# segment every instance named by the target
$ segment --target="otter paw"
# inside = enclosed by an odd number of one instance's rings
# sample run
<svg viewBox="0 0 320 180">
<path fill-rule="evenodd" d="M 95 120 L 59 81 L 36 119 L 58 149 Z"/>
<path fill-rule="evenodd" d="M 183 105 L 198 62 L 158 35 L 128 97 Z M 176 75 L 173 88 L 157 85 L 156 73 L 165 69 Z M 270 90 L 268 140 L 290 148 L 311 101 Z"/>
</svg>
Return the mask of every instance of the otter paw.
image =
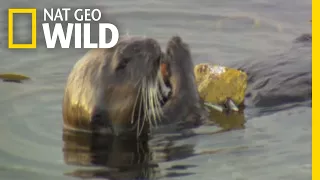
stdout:
<svg viewBox="0 0 320 180">
<path fill-rule="evenodd" d="M 188 45 L 182 41 L 181 37 L 177 36 L 173 36 L 169 41 L 167 45 L 166 54 L 169 56 L 170 60 L 182 60 L 188 58 L 190 59 L 190 53 Z"/>
<path fill-rule="evenodd" d="M 177 44 L 182 44 L 183 43 L 181 37 L 179 36 L 175 36 L 171 37 L 171 38 L 170 42 L 175 42 Z"/>
</svg>

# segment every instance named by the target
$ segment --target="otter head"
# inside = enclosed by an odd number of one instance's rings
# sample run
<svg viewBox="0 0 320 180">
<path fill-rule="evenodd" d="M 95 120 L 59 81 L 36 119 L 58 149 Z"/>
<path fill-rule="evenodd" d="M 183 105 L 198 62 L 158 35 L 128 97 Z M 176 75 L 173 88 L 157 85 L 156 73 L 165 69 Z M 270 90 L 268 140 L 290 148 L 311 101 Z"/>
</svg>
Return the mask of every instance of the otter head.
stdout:
<svg viewBox="0 0 320 180">
<path fill-rule="evenodd" d="M 162 113 L 161 108 L 163 102 L 164 96 L 168 96 L 169 89 L 165 85 L 163 77 L 161 74 L 161 62 L 163 55 L 160 46 L 155 40 L 148 38 L 127 38 L 119 41 L 117 45 L 111 49 L 107 50 L 108 52 L 106 55 L 107 60 L 102 64 L 101 69 L 104 72 L 101 80 L 107 82 L 104 88 L 102 98 L 98 98 L 103 103 L 108 102 L 102 106 L 107 108 L 107 116 L 115 134 L 121 134 L 124 132 L 135 132 L 138 136 L 143 132 L 150 129 L 148 127 L 156 124 L 155 119 L 159 119 Z"/>
</svg>

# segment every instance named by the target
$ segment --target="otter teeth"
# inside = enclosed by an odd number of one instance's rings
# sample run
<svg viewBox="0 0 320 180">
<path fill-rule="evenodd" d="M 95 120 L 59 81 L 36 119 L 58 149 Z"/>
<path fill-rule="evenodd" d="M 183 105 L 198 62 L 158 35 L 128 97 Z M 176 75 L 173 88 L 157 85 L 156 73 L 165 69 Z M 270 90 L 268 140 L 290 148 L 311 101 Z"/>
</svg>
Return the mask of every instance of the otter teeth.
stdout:
<svg viewBox="0 0 320 180">
<path fill-rule="evenodd" d="M 163 95 L 163 97 L 164 95 L 167 99 L 171 91 L 171 87 L 170 89 L 165 83 L 163 77 L 162 79 L 161 71 L 158 71 L 158 76 L 161 92 Z"/>
<path fill-rule="evenodd" d="M 163 95 L 167 98 L 169 95 L 171 91 L 171 89 L 164 84 L 161 83 L 160 86 L 161 84 L 161 90 Z"/>
</svg>

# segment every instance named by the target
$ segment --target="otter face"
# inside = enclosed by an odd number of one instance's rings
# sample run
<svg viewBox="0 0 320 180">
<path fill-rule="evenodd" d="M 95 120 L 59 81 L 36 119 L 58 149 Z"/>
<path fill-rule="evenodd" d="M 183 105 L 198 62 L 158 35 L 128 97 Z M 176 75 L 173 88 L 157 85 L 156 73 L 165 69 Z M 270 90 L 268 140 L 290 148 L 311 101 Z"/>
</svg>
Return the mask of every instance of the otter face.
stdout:
<svg viewBox="0 0 320 180">
<path fill-rule="evenodd" d="M 128 38 L 122 40 L 114 47 L 112 56 L 112 60 L 110 65 L 108 65 L 110 74 L 113 76 L 112 79 L 122 84 L 133 84 L 137 87 L 140 82 L 141 84 L 141 79 L 146 77 L 155 79 L 155 77 L 159 68 L 161 56 L 161 49 L 159 44 L 154 40 L 150 38 Z"/>
<path fill-rule="evenodd" d="M 108 118 L 112 123 L 113 130 L 116 134 L 120 134 L 124 131 L 128 132 L 131 129 L 139 134 L 151 124 L 156 123 L 154 119 L 159 119 L 161 115 L 161 110 L 163 94 L 168 94 L 168 90 L 165 85 L 161 73 L 160 65 L 162 57 L 162 54 L 160 46 L 155 40 L 148 38 L 131 38 L 121 40 L 116 46 L 108 51 L 107 58 L 102 65 L 102 70 L 104 74 L 102 81 L 108 82 L 107 83 L 102 96 L 103 98 L 102 102 L 109 102 L 102 107 L 107 107 L 107 114 Z"/>
<path fill-rule="evenodd" d="M 83 129 L 95 132 L 103 132 L 108 131 L 115 135 L 130 135 L 134 133 L 138 136 L 148 133 L 152 126 L 156 126 L 160 123 L 183 119 L 197 103 L 198 97 L 192 69 L 193 65 L 189 50 L 179 37 L 174 37 L 168 42 L 166 54 L 162 52 L 159 44 L 154 39 L 148 38 L 128 38 L 120 40 L 116 46 L 110 49 L 94 49 L 90 51 L 81 59 L 77 62 L 69 76 L 67 82 L 63 104 L 64 125 L 78 129 Z"/>
</svg>

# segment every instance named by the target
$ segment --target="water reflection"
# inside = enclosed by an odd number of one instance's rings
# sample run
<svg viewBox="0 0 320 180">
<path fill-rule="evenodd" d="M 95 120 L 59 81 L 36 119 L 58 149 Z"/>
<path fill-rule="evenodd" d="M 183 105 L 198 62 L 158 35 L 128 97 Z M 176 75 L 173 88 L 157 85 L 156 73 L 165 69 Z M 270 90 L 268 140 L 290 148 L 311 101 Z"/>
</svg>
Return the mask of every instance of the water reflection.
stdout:
<svg viewBox="0 0 320 180">
<path fill-rule="evenodd" d="M 63 135 L 64 146 L 63 149 L 65 163 L 71 165 L 101 167 L 97 169 L 78 169 L 72 172 L 65 173 L 68 175 L 82 178 L 89 177 L 116 179 L 126 179 L 145 178 L 152 179 L 152 177 L 156 176 L 158 169 L 157 165 L 151 163 L 152 155 L 149 150 L 148 143 L 146 139 L 139 141 L 132 139 L 122 139 L 109 136 L 101 136 L 92 134 L 80 133 L 65 131 Z"/>
<path fill-rule="evenodd" d="M 160 169 L 157 163 L 163 161 L 170 161 L 189 157 L 193 155 L 193 146 L 187 145 L 179 146 L 175 146 L 173 142 L 168 139 L 156 142 L 151 147 L 148 139 L 135 140 L 134 138 L 130 139 L 121 139 L 116 137 L 70 132 L 65 131 L 63 135 L 64 145 L 63 150 L 65 163 L 69 165 L 75 165 L 89 168 L 79 168 L 72 172 L 67 172 L 66 175 L 71 176 L 85 178 L 95 178 L 118 179 L 154 179 L 160 176 Z M 172 170 L 180 169 L 185 170 L 189 167 L 181 165 L 171 167 Z M 175 174 L 169 173 L 165 176 L 179 175 L 180 176 L 189 174 L 187 173 Z M 97 167 L 93 169 L 88 167 L 88 166 Z"/>
<path fill-rule="evenodd" d="M 76 132 L 64 131 L 63 136 L 64 145 L 63 148 L 64 160 L 67 165 L 74 165 L 77 167 L 74 171 L 65 173 L 65 175 L 74 177 L 83 178 L 123 179 L 156 179 L 160 177 L 172 177 L 192 175 L 191 169 L 197 166 L 190 164 L 173 164 L 164 169 L 159 167 L 161 162 L 177 162 L 177 160 L 185 159 L 197 155 L 194 150 L 194 144 L 186 144 L 176 143 L 180 140 L 188 138 L 193 135 L 185 136 L 185 134 L 163 135 L 158 134 L 152 137 L 136 140 L 135 137 L 126 139 L 110 136 Z M 219 132 L 235 129 L 244 128 L 245 119 L 243 112 L 221 113 L 213 111 L 209 113 L 212 119 L 211 125 L 219 126 L 222 130 Z"/>
<path fill-rule="evenodd" d="M 210 114 L 210 119 L 217 125 L 225 131 L 232 130 L 241 129 L 245 128 L 245 119 L 244 110 L 243 108 L 238 111 L 239 112 L 234 111 L 227 113 L 221 113 L 217 111 L 211 111 Z"/>
</svg>

